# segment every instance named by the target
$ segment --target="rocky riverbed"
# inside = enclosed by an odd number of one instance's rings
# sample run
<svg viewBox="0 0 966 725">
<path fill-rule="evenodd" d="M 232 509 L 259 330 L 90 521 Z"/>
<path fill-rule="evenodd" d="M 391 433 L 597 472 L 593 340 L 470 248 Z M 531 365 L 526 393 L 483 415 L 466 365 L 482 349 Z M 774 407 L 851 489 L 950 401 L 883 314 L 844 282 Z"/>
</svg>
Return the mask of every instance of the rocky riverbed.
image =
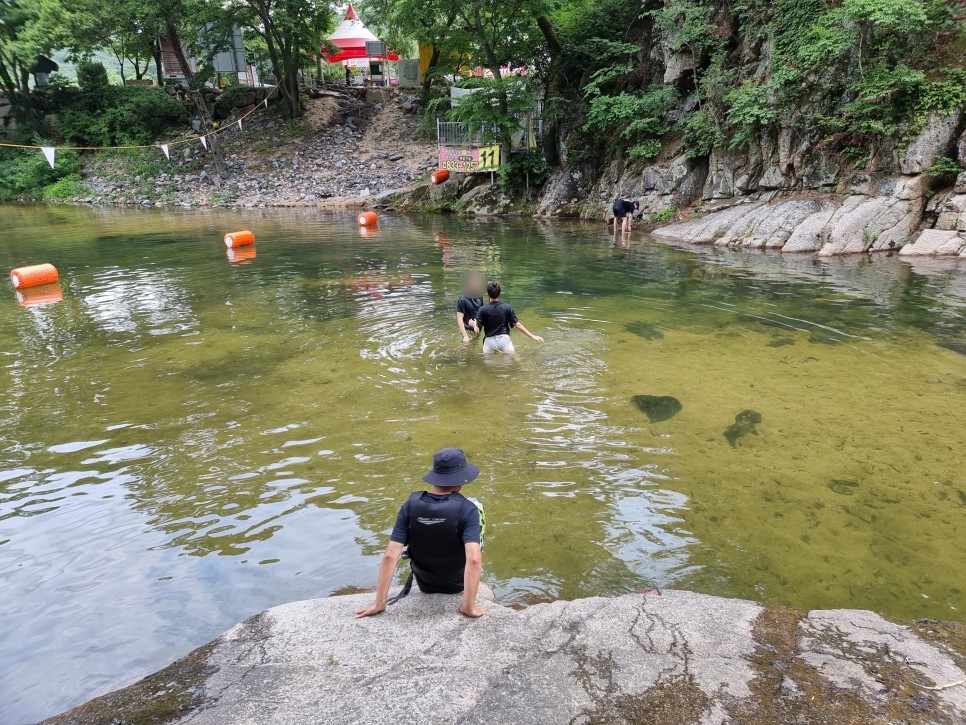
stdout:
<svg viewBox="0 0 966 725">
<path fill-rule="evenodd" d="M 966 722 L 966 627 L 935 621 L 895 622 L 862 610 L 803 611 L 680 591 L 646 591 L 619 597 L 559 601 L 517 610 L 499 605 L 485 587 L 480 596 L 489 613 L 477 621 L 457 614 L 458 596 L 413 594 L 376 618 L 355 620 L 354 609 L 371 601 L 371 593 L 297 602 L 272 608 L 242 623 L 158 673 L 44 722 L 48 725 L 190 723 L 194 725 L 330 723 L 404 725 L 408 723 L 566 724 L 651 723 L 655 725 L 766 725 L 800 723 L 847 725 L 927 724 L 950 725 Z"/>
</svg>

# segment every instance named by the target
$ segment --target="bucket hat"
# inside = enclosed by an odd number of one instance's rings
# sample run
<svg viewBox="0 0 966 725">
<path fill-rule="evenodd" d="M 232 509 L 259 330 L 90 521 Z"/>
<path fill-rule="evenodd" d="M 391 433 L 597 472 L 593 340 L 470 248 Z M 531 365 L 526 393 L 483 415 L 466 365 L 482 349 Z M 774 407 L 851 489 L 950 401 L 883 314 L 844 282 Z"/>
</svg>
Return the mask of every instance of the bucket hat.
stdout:
<svg viewBox="0 0 966 725">
<path fill-rule="evenodd" d="M 423 477 L 424 482 L 443 487 L 455 487 L 470 483 L 478 477 L 480 469 L 469 463 L 463 450 L 458 448 L 444 448 L 434 453 L 433 467 L 431 471 Z"/>
</svg>

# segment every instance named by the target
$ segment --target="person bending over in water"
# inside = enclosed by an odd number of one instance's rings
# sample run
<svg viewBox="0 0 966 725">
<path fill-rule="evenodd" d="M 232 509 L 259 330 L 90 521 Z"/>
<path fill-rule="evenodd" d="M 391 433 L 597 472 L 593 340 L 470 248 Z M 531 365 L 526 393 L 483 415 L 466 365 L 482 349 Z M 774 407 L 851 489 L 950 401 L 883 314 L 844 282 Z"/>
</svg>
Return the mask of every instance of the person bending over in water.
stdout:
<svg viewBox="0 0 966 725">
<path fill-rule="evenodd" d="M 479 333 L 476 318 L 477 313 L 483 304 L 483 279 L 478 273 L 465 277 L 463 295 L 458 299 L 456 317 L 459 329 L 464 343 L 470 343 L 469 332 L 475 334 Z"/>
<path fill-rule="evenodd" d="M 639 202 L 632 202 L 628 200 L 618 199 L 614 203 L 612 209 L 614 216 L 614 230 L 616 234 L 618 222 L 621 222 L 622 229 L 622 233 L 631 231 L 631 223 L 634 212 L 638 210 L 640 205 Z"/>
<path fill-rule="evenodd" d="M 500 300 L 501 286 L 495 282 L 490 282 L 487 287 L 489 302 L 478 310 L 476 320 L 478 329 L 484 331 L 484 353 L 499 352 L 511 354 L 516 352 L 509 335 L 510 328 L 515 328 L 531 339 L 538 342 L 544 342 L 543 338 L 529 332 L 523 324 L 519 322 L 511 306 Z"/>
<path fill-rule="evenodd" d="M 422 479 L 432 486 L 431 490 L 412 493 L 401 508 L 380 565 L 375 603 L 356 611 L 356 617 L 372 616 L 385 611 L 387 606 L 409 594 L 414 579 L 422 593 L 464 593 L 459 612 L 473 619 L 484 615 L 485 610 L 477 605 L 476 598 L 482 570 L 482 549 L 485 530 L 485 517 L 482 505 L 475 499 L 462 496 L 460 492 L 462 486 L 476 479 L 481 469 L 468 463 L 464 451 L 457 448 L 443 448 L 434 455 L 433 470 Z M 398 560 L 407 544 L 412 573 L 401 591 L 392 601 L 388 600 L 388 592 Z"/>
</svg>

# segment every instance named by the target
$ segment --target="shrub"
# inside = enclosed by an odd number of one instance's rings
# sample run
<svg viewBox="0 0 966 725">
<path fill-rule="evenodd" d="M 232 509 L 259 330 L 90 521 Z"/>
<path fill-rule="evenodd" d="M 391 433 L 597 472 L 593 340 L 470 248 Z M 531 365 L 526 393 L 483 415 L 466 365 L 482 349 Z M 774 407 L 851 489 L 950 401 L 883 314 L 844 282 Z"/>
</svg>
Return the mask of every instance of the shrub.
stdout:
<svg viewBox="0 0 966 725">
<path fill-rule="evenodd" d="M 52 184 L 45 187 L 42 192 L 42 197 L 49 200 L 70 199 L 77 197 L 85 196 L 89 191 L 79 174 L 70 174 L 61 178 Z"/>
<path fill-rule="evenodd" d="M 931 177 L 938 177 L 948 175 L 956 175 L 963 171 L 956 161 L 948 157 L 941 156 L 936 158 L 929 168 L 924 172 Z"/>
<path fill-rule="evenodd" d="M 660 223 L 669 221 L 675 218 L 678 212 L 677 208 L 673 206 L 667 206 L 656 212 L 652 213 L 649 217 L 650 222 Z"/>
<path fill-rule="evenodd" d="M 102 146 L 153 143 L 167 128 L 188 122 L 189 116 L 186 105 L 164 89 L 147 86 L 110 86 L 97 90 L 73 94 L 68 91 L 57 96 L 59 134 L 68 142 L 79 145 Z"/>
<path fill-rule="evenodd" d="M 92 92 L 108 87 L 109 81 L 106 69 L 102 63 L 96 62 L 82 62 L 77 65 L 77 81 L 79 86 L 83 91 Z"/>
<path fill-rule="evenodd" d="M 746 82 L 726 95 L 724 100 L 728 107 L 727 116 L 728 121 L 736 128 L 731 144 L 735 148 L 746 145 L 761 128 L 766 126 L 776 119 L 777 111 L 771 106 L 767 87 L 750 81 Z"/>
<path fill-rule="evenodd" d="M 501 166 L 498 171 L 502 188 L 510 194 L 519 193 L 526 188 L 528 177 L 530 187 L 537 187 L 543 184 L 549 177 L 552 169 L 539 150 L 533 149 L 511 155 L 509 161 Z"/>
<path fill-rule="evenodd" d="M 682 123 L 682 138 L 687 158 L 694 158 L 709 155 L 714 147 L 722 145 L 724 141 L 724 135 L 711 109 L 704 107 L 687 116 Z"/>
<path fill-rule="evenodd" d="M 51 168 L 43 154 L 39 150 L 25 149 L 0 149 L 0 200 L 27 199 L 37 199 L 43 195 L 45 189 L 65 177 L 78 176 L 80 168 L 80 157 L 76 152 L 62 151 L 57 153 L 55 168 Z M 39 140 L 33 141 L 37 143 L 43 143 Z"/>
</svg>

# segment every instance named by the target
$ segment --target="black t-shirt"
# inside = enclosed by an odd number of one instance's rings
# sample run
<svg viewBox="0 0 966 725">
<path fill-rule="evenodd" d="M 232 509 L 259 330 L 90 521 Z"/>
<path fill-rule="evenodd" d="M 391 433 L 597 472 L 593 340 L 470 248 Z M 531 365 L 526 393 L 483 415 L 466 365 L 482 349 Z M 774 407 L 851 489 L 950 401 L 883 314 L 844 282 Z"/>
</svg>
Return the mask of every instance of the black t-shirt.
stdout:
<svg viewBox="0 0 966 725">
<path fill-rule="evenodd" d="M 634 211 L 634 206 L 633 202 L 627 200 L 619 199 L 613 204 L 613 212 L 616 218 L 622 218 L 625 216 L 632 215 Z"/>
<path fill-rule="evenodd" d="M 476 316 L 478 325 L 484 332 L 484 337 L 493 337 L 499 335 L 509 334 L 510 329 L 516 325 L 518 321 L 513 309 L 508 303 L 499 301 L 488 303 L 480 308 Z"/>
<path fill-rule="evenodd" d="M 464 295 L 459 298 L 457 305 L 457 309 L 463 316 L 464 325 L 468 330 L 471 319 L 475 319 L 478 311 L 483 306 L 483 301 L 482 297 L 478 298 L 472 298 Z"/>
</svg>

